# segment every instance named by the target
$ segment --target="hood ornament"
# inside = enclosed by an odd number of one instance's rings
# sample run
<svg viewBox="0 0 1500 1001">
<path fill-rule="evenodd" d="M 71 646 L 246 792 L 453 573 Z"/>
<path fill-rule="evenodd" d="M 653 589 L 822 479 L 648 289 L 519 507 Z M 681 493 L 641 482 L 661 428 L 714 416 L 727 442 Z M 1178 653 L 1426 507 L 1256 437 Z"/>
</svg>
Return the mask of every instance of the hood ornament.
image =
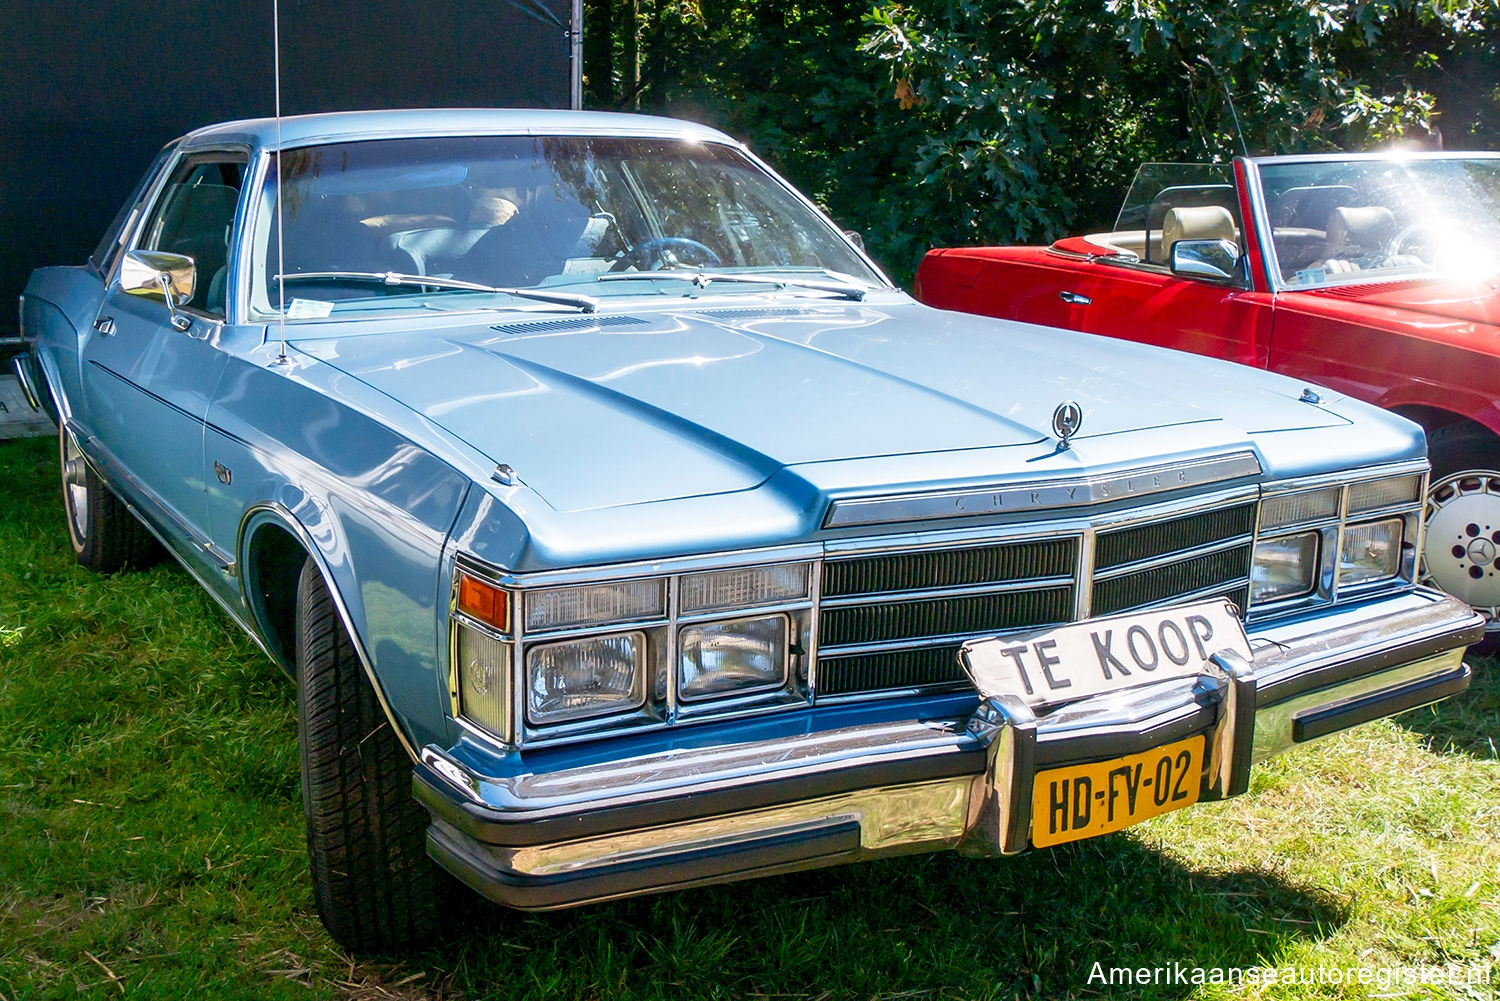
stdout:
<svg viewBox="0 0 1500 1001">
<path fill-rule="evenodd" d="M 1081 427 L 1083 419 L 1083 413 L 1079 404 L 1074 401 L 1068 400 L 1059 404 L 1054 411 L 1051 422 L 1053 432 L 1059 440 L 1058 451 L 1069 449 L 1069 439 L 1077 434 Z"/>
</svg>

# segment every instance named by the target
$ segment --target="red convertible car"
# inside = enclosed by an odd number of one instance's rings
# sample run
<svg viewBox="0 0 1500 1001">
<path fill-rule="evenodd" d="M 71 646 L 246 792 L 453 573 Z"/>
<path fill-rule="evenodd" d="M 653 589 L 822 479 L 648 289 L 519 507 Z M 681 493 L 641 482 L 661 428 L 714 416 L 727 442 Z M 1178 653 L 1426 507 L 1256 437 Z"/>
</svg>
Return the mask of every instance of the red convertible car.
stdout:
<svg viewBox="0 0 1500 1001">
<path fill-rule="evenodd" d="M 1050 246 L 933 249 L 917 271 L 917 297 L 932 305 L 1168 346 L 1265 368 L 1307 381 L 1304 401 L 1315 407 L 1342 393 L 1390 408 L 1421 424 L 1428 434 L 1431 460 L 1423 572 L 1430 582 L 1467 601 L 1490 619 L 1490 644 L 1500 638 L 1500 231 L 1500 153 L 1256 156 L 1215 165 L 1147 164 L 1139 170 L 1113 231 L 1062 239 Z"/>
</svg>

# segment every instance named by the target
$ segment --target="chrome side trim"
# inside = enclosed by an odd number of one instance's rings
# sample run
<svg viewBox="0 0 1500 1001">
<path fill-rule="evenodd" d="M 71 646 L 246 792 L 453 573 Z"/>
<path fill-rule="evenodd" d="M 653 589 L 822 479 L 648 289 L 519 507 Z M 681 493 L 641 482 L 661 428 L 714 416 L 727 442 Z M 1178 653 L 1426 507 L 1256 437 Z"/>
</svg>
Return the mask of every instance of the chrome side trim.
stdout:
<svg viewBox="0 0 1500 1001">
<path fill-rule="evenodd" d="M 174 543 L 173 539 L 196 538 L 188 535 L 173 536 L 159 526 L 148 511 L 126 491 L 110 486 L 117 497 L 201 588 L 269 659 L 281 666 L 281 660 L 262 636 L 257 623 L 250 617 L 242 595 L 240 608 L 232 605 Z M 137 484 L 96 438 L 87 434 L 76 421 L 65 417 L 62 422 L 66 430 L 75 434 L 79 446 L 106 484 Z M 229 575 L 225 567 L 227 577 L 239 581 L 239 575 Z M 163 514 L 163 520 L 168 520 L 171 515 Z"/>
<path fill-rule="evenodd" d="M 34 412 L 43 413 L 39 396 L 30 377 L 28 361 L 30 355 L 23 353 L 17 355 L 12 361 L 12 366 L 27 403 Z"/>
<path fill-rule="evenodd" d="M 1143 467 L 1107 474 L 998 484 L 988 488 L 840 500 L 831 503 L 823 527 L 834 528 L 900 522 L 986 516 L 1017 511 L 1071 508 L 1204 485 L 1231 479 L 1262 474 L 1263 470 L 1254 452 L 1244 451 L 1208 458 Z"/>
</svg>

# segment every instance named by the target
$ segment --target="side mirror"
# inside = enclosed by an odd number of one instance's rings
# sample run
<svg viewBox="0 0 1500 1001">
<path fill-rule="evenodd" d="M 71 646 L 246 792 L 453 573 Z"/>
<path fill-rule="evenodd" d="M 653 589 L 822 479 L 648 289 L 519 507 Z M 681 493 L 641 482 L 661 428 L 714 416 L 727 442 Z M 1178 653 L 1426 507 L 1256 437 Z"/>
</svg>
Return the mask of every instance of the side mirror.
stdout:
<svg viewBox="0 0 1500 1001">
<path fill-rule="evenodd" d="M 860 232 L 855 230 L 845 230 L 844 235 L 858 248 L 862 251 L 866 250 L 865 242 Z"/>
<path fill-rule="evenodd" d="M 1179 240 L 1172 245 L 1170 253 L 1170 270 L 1178 276 L 1216 281 L 1236 281 L 1240 279 L 1240 263 L 1241 257 L 1238 245 L 1230 239 L 1213 240 Z"/>
<path fill-rule="evenodd" d="M 129 294 L 162 298 L 168 307 L 171 325 L 178 330 L 186 330 L 192 322 L 188 317 L 178 312 L 177 307 L 191 300 L 196 286 L 196 267 L 192 256 L 157 251 L 135 250 L 127 253 L 122 261 L 119 280 L 121 289 Z"/>
</svg>

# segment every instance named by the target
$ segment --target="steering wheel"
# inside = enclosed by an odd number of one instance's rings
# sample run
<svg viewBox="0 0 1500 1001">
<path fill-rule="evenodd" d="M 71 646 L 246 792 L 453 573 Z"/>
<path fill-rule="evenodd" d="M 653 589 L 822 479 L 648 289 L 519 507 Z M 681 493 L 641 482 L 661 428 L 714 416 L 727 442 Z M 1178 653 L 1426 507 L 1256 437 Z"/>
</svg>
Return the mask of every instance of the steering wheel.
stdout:
<svg viewBox="0 0 1500 1001">
<path fill-rule="evenodd" d="M 611 272 L 623 271 L 632 266 L 639 270 L 655 270 L 687 266 L 719 267 L 722 263 L 720 258 L 711 248 L 696 240 L 680 236 L 669 236 L 651 239 L 627 249 L 610 268 Z"/>
<path fill-rule="evenodd" d="M 1406 245 L 1418 236 L 1432 237 L 1440 232 L 1432 222 L 1418 221 L 1406 225 L 1387 241 L 1384 250 L 1385 257 L 1390 258 L 1402 255 L 1406 252 Z M 1416 251 L 1426 250 L 1430 252 L 1432 248 L 1430 242 L 1418 242 L 1411 250 Z M 1418 252 L 1412 254 L 1426 262 L 1429 255 Z"/>
</svg>

